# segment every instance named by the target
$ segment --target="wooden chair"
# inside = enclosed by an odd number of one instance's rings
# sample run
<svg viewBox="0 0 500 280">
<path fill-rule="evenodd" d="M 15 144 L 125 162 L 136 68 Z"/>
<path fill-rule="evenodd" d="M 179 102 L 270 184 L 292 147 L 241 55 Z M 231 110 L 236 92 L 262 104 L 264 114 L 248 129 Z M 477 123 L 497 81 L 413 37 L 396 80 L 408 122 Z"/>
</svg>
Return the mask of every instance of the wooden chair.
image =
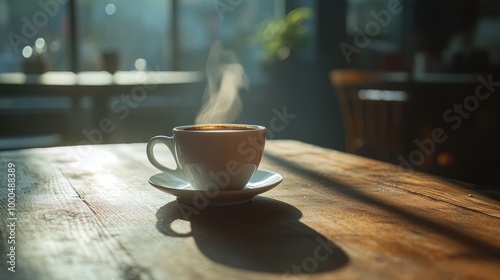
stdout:
<svg viewBox="0 0 500 280">
<path fill-rule="evenodd" d="M 393 77 L 383 73 L 354 70 L 333 70 L 330 74 L 330 78 L 337 95 L 345 128 L 346 152 L 357 154 L 389 162 L 396 162 L 397 157 L 403 153 L 403 131 L 405 108 L 408 102 L 408 95 L 405 89 L 407 83 L 401 80 L 391 81 Z"/>
</svg>

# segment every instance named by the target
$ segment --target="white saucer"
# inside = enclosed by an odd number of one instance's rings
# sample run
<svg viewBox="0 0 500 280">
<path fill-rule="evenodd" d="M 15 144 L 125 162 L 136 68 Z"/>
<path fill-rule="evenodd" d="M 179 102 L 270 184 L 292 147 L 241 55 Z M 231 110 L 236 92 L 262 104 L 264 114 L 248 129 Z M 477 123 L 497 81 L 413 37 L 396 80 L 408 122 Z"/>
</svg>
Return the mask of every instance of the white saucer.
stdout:
<svg viewBox="0 0 500 280">
<path fill-rule="evenodd" d="M 282 182 L 283 177 L 279 174 L 271 171 L 257 170 L 251 178 L 249 182 L 244 189 L 238 190 L 222 190 L 217 193 L 210 191 L 194 190 L 190 184 L 182 178 L 176 177 L 166 173 L 161 173 L 151 176 L 148 181 L 152 186 L 164 192 L 177 196 L 177 201 L 179 202 L 196 206 L 206 206 L 206 200 L 209 206 L 221 206 L 241 204 L 252 200 L 254 196 L 270 190 Z"/>
</svg>

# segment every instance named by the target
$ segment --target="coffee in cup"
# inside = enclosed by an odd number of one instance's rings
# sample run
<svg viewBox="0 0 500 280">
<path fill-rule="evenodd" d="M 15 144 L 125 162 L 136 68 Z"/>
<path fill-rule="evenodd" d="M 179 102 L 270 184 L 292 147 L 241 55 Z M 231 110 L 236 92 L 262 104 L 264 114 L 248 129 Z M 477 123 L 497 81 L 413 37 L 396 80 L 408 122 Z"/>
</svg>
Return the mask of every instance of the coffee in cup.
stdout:
<svg viewBox="0 0 500 280">
<path fill-rule="evenodd" d="M 232 190 L 243 189 L 259 166 L 265 146 L 266 128 L 258 125 L 234 124 L 205 124 L 201 125 L 192 125 L 175 127 L 172 132 L 173 136 L 156 136 L 149 140 L 146 151 L 149 160 L 153 166 L 166 173 L 185 179 L 197 190 Z M 153 148 L 157 143 L 162 143 L 168 147 L 177 165 L 176 169 L 169 168 L 158 162 L 154 155 Z"/>
</svg>

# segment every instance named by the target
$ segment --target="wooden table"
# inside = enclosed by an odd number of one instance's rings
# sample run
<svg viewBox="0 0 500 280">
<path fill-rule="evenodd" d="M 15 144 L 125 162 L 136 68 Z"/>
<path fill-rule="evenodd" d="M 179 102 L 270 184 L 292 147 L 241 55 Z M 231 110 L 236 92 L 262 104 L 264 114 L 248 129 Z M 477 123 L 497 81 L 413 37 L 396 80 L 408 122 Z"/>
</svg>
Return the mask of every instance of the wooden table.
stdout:
<svg viewBox="0 0 500 280">
<path fill-rule="evenodd" d="M 281 185 L 256 197 L 253 202 L 237 206 L 211 207 L 187 216 L 184 206 L 176 202 L 174 197 L 155 189 L 147 183 L 149 176 L 158 173 L 146 159 L 144 143 L 50 148 L 0 152 L 0 163 L 2 183 L 0 191 L 0 233 L 2 237 L 0 279 L 498 279 L 500 272 L 500 191 L 475 186 L 403 170 L 389 164 L 293 141 L 277 140 L 266 143 L 266 153 L 260 168 L 278 172 L 285 177 Z M 15 164 L 15 207 L 12 217 L 8 213 L 7 163 Z M 7 255 L 12 250 L 7 242 L 13 233 L 15 241 L 15 273 L 8 271 Z M 8 227 L 15 221 L 14 234 Z"/>
</svg>

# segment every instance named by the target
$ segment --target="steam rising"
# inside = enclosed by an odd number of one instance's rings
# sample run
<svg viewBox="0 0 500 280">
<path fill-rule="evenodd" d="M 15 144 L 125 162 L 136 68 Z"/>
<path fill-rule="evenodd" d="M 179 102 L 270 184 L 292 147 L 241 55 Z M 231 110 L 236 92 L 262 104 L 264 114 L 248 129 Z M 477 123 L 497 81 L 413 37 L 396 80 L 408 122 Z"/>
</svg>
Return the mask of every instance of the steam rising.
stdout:
<svg viewBox="0 0 500 280">
<path fill-rule="evenodd" d="M 242 103 L 239 94 L 239 89 L 242 88 L 248 89 L 248 81 L 243 68 L 239 63 L 235 53 L 229 50 L 224 50 L 220 41 L 217 41 L 212 45 L 206 65 L 207 85 L 203 98 L 203 104 L 195 120 L 195 124 L 214 123 L 229 123 L 235 121 L 238 117 L 242 109 Z"/>
</svg>

